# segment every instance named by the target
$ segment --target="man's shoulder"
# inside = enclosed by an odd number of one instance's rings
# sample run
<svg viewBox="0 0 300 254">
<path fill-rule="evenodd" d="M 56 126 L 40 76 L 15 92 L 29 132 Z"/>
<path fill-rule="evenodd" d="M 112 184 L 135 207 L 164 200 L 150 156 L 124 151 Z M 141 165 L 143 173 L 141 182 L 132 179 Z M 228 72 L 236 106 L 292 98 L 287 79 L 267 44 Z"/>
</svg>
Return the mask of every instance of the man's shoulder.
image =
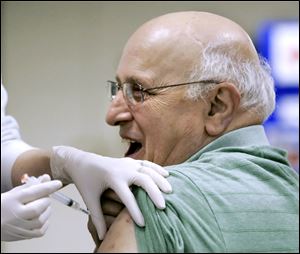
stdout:
<svg viewBox="0 0 300 254">
<path fill-rule="evenodd" d="M 250 145 L 252 146 L 236 147 L 223 147 L 210 151 L 202 153 L 198 153 L 198 156 L 193 156 L 188 160 L 180 164 L 165 167 L 170 171 L 198 172 L 197 169 L 208 170 L 212 171 L 217 170 L 217 173 L 220 173 L 219 170 L 238 169 L 243 169 L 248 166 L 249 167 L 255 167 L 266 168 L 271 165 L 275 165 L 279 166 L 283 168 L 290 168 L 290 165 L 288 161 L 286 151 L 281 149 L 270 146 L 260 146 Z"/>
<path fill-rule="evenodd" d="M 233 190 L 245 189 L 245 186 L 255 189 L 256 185 L 270 180 L 287 185 L 295 183 L 298 179 L 298 176 L 290 166 L 287 160 L 284 151 L 268 146 L 249 146 L 245 147 L 237 147 L 223 148 L 201 154 L 196 160 L 183 162 L 184 163 L 167 167 L 172 178 L 178 178 L 182 181 L 197 185 L 199 189 L 219 191 L 227 190 L 228 186 Z"/>
</svg>

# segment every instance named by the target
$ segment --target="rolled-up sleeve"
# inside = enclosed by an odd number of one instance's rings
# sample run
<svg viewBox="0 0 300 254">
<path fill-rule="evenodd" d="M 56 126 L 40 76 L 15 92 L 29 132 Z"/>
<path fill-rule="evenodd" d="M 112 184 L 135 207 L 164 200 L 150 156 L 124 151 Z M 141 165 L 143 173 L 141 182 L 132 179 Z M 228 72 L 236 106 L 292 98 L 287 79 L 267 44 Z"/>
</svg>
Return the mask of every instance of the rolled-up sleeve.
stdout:
<svg viewBox="0 0 300 254">
<path fill-rule="evenodd" d="M 5 115 L 5 110 L 7 102 L 7 93 L 5 89 L 1 83 L 1 193 L 9 190 L 13 187 L 11 179 L 11 170 L 15 161 L 19 155 L 28 150 L 34 149 L 33 147 L 25 143 L 21 138 L 18 124 L 16 120 L 11 116 Z"/>
</svg>

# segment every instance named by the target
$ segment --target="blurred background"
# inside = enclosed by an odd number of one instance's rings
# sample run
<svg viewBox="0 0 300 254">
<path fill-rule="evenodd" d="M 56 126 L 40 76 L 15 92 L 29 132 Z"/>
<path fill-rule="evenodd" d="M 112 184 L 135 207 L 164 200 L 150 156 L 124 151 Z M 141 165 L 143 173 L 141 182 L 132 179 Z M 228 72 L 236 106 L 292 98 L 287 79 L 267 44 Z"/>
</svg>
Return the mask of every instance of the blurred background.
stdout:
<svg viewBox="0 0 300 254">
<path fill-rule="evenodd" d="M 105 86 L 107 79 L 113 79 L 122 49 L 130 35 L 142 24 L 150 19 L 170 12 L 196 10 L 210 12 L 224 16 L 238 23 L 249 33 L 258 51 L 270 60 L 276 84 L 277 100 L 278 104 L 275 112 L 265 125 L 272 144 L 287 149 L 290 154 L 290 160 L 295 170 L 299 171 L 299 10 L 299 1 L 291 1 L 152 1 L 138 2 L 130 1 L 1 1 L 1 70 L 3 82 L 8 92 L 9 97 L 7 113 L 13 115 L 19 122 L 23 139 L 31 145 L 47 149 L 54 145 L 70 145 L 88 151 L 114 157 L 122 157 L 126 147 L 121 142 L 118 133 L 118 128 L 109 127 L 105 122 L 105 114 L 109 104 L 109 100 Z M 53 201 L 53 210 L 49 229 L 43 238 L 10 243 L 1 243 L 1 252 L 93 252 L 95 246 L 87 228 L 87 216 Z M 69 185 L 61 191 L 84 204 L 74 185 Z"/>
</svg>

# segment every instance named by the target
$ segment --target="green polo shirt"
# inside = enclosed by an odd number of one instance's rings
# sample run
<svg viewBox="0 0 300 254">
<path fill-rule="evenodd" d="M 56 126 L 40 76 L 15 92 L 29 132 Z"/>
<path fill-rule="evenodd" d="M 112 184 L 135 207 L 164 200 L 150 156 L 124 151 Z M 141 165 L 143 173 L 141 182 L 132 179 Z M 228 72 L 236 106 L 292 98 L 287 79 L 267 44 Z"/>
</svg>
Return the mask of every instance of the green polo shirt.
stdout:
<svg viewBox="0 0 300 254">
<path fill-rule="evenodd" d="M 288 163 L 285 151 L 270 146 L 262 126 L 258 125 L 243 128 L 227 133 L 206 146 L 182 164 L 167 167 L 170 173 L 168 180 L 173 188 L 173 193 L 165 195 L 166 209 L 162 210 L 157 210 L 142 188 L 135 189 L 135 195 L 145 219 L 145 227 L 141 228 L 135 225 L 135 233 L 139 252 L 250 252 L 299 252 L 299 180 L 298 176 Z"/>
</svg>

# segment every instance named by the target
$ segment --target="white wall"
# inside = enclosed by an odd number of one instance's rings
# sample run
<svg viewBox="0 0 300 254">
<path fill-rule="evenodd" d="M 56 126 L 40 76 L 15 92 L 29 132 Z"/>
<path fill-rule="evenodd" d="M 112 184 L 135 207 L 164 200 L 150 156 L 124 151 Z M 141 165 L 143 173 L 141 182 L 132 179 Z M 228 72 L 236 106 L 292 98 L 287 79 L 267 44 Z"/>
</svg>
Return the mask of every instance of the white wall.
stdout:
<svg viewBox="0 0 300 254">
<path fill-rule="evenodd" d="M 218 1 L 144 2 L 72 1 L 1 1 L 1 69 L 3 80 L 9 94 L 8 112 L 17 118 L 21 127 L 24 140 L 33 145 L 44 148 L 49 148 L 53 145 L 66 144 L 103 155 L 122 156 L 125 149 L 118 135 L 118 128 L 112 128 L 105 124 L 104 119 L 109 101 L 106 95 L 105 80 L 114 78 L 114 74 L 122 48 L 131 33 L 140 25 L 151 18 L 170 12 L 189 10 L 207 11 L 226 16 L 237 22 L 253 36 L 259 23 L 265 19 L 298 17 L 299 5 L 297 1 L 269 2 L 265 1 L 227 2 Z M 53 201 L 54 208 L 50 227 L 45 237 L 37 239 L 1 245 L 2 252 L 93 252 L 94 245 L 86 227 L 87 219 L 85 215 L 64 207 Z M 83 202 L 74 186 L 68 186 L 62 191 Z"/>
</svg>

